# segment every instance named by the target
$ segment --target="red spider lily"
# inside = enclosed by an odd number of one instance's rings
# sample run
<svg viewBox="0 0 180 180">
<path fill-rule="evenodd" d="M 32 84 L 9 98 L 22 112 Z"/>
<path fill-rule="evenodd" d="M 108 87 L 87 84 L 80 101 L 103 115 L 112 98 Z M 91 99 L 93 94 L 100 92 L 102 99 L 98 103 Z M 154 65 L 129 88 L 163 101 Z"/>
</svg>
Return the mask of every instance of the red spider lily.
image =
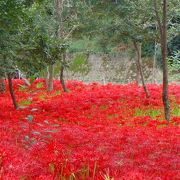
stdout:
<svg viewBox="0 0 180 180">
<path fill-rule="evenodd" d="M 180 131 L 178 126 L 180 121 L 179 113 L 178 109 L 180 104 L 180 85 L 173 84 L 169 87 L 173 117 L 170 123 L 165 122 L 162 111 L 163 109 L 161 98 L 161 85 L 148 85 L 151 97 L 146 99 L 143 89 L 135 84 L 121 85 L 112 85 L 114 84 L 101 85 L 97 83 L 87 84 L 76 81 L 70 81 L 66 84 L 70 92 L 64 93 L 59 87 L 59 81 L 54 82 L 54 91 L 50 93 L 45 90 L 45 80 L 37 80 L 29 87 L 24 87 L 22 80 L 14 80 L 15 93 L 19 103 L 22 107 L 18 110 L 14 110 L 8 92 L 0 95 L 0 139 L 0 179 L 45 179 L 49 180 L 58 179 L 95 179 L 99 180 L 107 178 L 116 180 L 121 179 L 178 179 L 180 175 L 180 160 L 178 156 L 179 150 L 179 137 Z"/>
</svg>

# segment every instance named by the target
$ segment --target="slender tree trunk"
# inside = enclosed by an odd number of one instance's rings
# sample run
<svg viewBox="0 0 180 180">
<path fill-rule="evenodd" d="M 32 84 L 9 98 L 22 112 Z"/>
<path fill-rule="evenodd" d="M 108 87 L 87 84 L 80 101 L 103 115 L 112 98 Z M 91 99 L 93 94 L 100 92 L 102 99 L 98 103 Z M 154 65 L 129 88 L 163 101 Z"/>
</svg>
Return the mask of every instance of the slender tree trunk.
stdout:
<svg viewBox="0 0 180 180">
<path fill-rule="evenodd" d="M 68 92 L 68 91 L 65 84 L 64 77 L 64 64 L 66 60 L 66 52 L 64 52 L 62 56 L 62 60 L 60 72 L 60 82 L 64 92 Z"/>
<path fill-rule="evenodd" d="M 156 83 L 156 79 L 155 75 L 156 71 L 156 63 L 157 49 L 157 45 L 158 45 L 155 39 L 154 46 L 154 50 L 153 63 L 152 76 L 152 83 Z M 156 32 L 157 30 L 157 25 L 156 27 Z"/>
<path fill-rule="evenodd" d="M 162 53 L 163 70 L 163 92 L 162 96 L 164 107 L 165 117 L 168 122 L 170 119 L 170 110 L 168 94 L 168 73 L 167 56 L 167 0 L 163 0 L 163 23 L 162 34 L 163 36 L 161 41 L 162 43 L 161 47 Z"/>
<path fill-rule="evenodd" d="M 136 66 L 137 70 L 136 73 L 136 77 L 135 81 L 136 79 L 136 83 L 139 87 L 140 81 L 140 74 L 139 67 L 136 59 Z"/>
<path fill-rule="evenodd" d="M 64 32 L 63 19 L 62 15 L 63 11 L 63 5 L 64 1 L 62 0 L 55 0 L 56 8 L 55 6 L 56 10 L 56 19 L 58 23 L 59 27 L 58 25 L 57 34 L 57 38 L 59 38 L 64 39 L 65 37 Z M 66 53 L 65 51 L 62 55 L 62 59 L 60 71 L 60 83 L 65 93 L 66 91 L 67 93 L 67 90 L 64 79 L 64 66 L 66 59 Z"/>
<path fill-rule="evenodd" d="M 6 89 L 3 79 L 0 79 L 0 94 L 5 92 Z"/>
<path fill-rule="evenodd" d="M 47 85 L 47 89 L 48 91 L 52 91 L 53 89 L 53 75 L 54 69 L 54 65 L 49 65 L 47 71 L 48 71 L 47 76 L 47 83 L 46 81 Z"/>
<path fill-rule="evenodd" d="M 18 105 L 15 97 L 12 85 L 12 80 L 10 72 L 8 75 L 8 81 L 9 89 L 12 101 L 15 109 L 18 109 Z"/>
<path fill-rule="evenodd" d="M 136 50 L 137 54 L 137 59 L 136 57 L 137 64 L 137 68 L 140 74 L 141 79 L 144 90 L 147 98 L 151 97 L 150 96 L 147 88 L 145 82 L 143 73 L 141 65 L 141 44 L 136 42 L 134 42 L 134 46 Z"/>
<path fill-rule="evenodd" d="M 161 50 L 162 55 L 163 73 L 163 88 L 162 97 L 164 108 L 165 119 L 168 121 L 170 121 L 170 107 L 168 93 L 168 73 L 167 56 L 167 0 L 163 0 L 163 10 L 162 23 L 161 20 L 158 9 L 157 0 L 154 0 L 154 7 L 157 21 L 160 34 Z"/>
<path fill-rule="evenodd" d="M 56 17 L 56 20 L 58 24 L 57 33 L 57 37 L 60 38 L 64 38 L 64 31 L 63 20 L 62 16 L 63 10 L 63 6 L 64 0 L 55 0 Z"/>
<path fill-rule="evenodd" d="M 153 59 L 153 63 L 152 76 L 152 83 L 155 83 L 156 81 L 155 75 L 156 67 L 156 47 L 157 45 L 155 41 L 154 55 Z"/>
</svg>

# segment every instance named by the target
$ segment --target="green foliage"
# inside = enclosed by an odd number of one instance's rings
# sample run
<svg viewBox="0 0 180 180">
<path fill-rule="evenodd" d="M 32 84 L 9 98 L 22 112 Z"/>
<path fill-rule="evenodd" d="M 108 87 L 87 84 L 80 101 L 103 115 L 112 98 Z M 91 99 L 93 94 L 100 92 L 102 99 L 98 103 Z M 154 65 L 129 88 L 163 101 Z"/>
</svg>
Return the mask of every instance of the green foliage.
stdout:
<svg viewBox="0 0 180 180">
<path fill-rule="evenodd" d="M 17 59 L 17 51 L 19 47 L 19 41 L 18 43 L 19 33 L 19 29 L 23 24 L 23 20 L 25 17 L 25 10 L 24 1 L 22 0 L 1 0 L 0 3 L 0 52 L 0 72 L 1 72 L 0 76 L 4 76 L 4 73 L 13 71 L 16 67 L 15 67 Z"/>
<path fill-rule="evenodd" d="M 74 73 L 79 73 L 83 74 L 83 75 L 88 73 L 90 70 L 90 66 L 88 62 L 87 55 L 83 54 L 76 54 L 74 58 L 69 64 L 69 70 L 73 72 Z"/>
<path fill-rule="evenodd" d="M 153 8 L 153 4 L 151 0 L 146 1 L 142 0 L 131 1 L 131 0 L 123 1 L 100 1 L 96 0 L 94 1 L 82 1 L 75 3 L 78 12 L 77 14 L 80 20 L 78 29 L 74 33 L 74 37 L 81 39 L 87 36 L 91 40 L 96 39 L 96 44 L 97 48 L 100 52 L 109 53 L 113 47 L 115 47 L 122 43 L 130 44 L 133 40 L 134 41 L 142 42 L 142 56 L 153 56 L 154 52 L 154 48 L 155 40 L 158 44 L 159 40 L 159 36 L 156 25 L 156 19 L 155 14 Z M 169 27 L 174 27 L 170 29 L 174 32 L 178 28 L 177 22 L 178 10 L 174 7 L 179 6 L 176 0 L 169 2 L 169 8 L 170 6 L 168 17 L 170 21 Z M 86 41 L 84 44 L 85 46 L 77 43 L 76 49 L 84 50 L 86 46 Z M 160 2 L 158 2 L 160 14 L 161 15 L 162 11 Z M 171 19 L 175 19 L 173 18 L 176 17 L 176 23 L 172 24 Z"/>
<path fill-rule="evenodd" d="M 152 14 L 150 7 L 151 1 L 148 0 L 145 4 L 143 0 L 133 1 L 129 1 L 131 0 L 126 1 L 122 0 L 122 1 L 96 1 L 92 1 L 81 3 L 79 8 L 83 14 L 78 14 L 80 19 L 80 23 L 79 27 L 75 33 L 75 37 L 78 37 L 78 33 L 80 32 L 82 38 L 82 34 L 89 37 L 89 39 L 96 39 L 96 44 L 98 47 L 99 52 L 110 53 L 112 49 L 122 43 L 130 43 L 133 41 L 140 41 L 144 43 L 146 41 L 151 41 L 151 42 L 155 39 L 156 35 L 153 31 L 149 29 L 149 24 L 151 25 L 153 18 Z M 82 10 L 83 6 L 85 10 Z"/>
<path fill-rule="evenodd" d="M 27 117 L 27 121 L 30 123 L 34 122 L 33 121 L 33 117 L 34 118 L 32 115 L 28 115 Z"/>
<path fill-rule="evenodd" d="M 25 9 L 24 6 L 24 1 L 22 0 L 1 0 L 0 3 L 0 22 L 0 28 L 1 32 L 12 34 L 18 31 L 19 25 L 22 23 Z"/>
<path fill-rule="evenodd" d="M 21 66 L 24 71 L 30 76 L 37 74 L 43 70 L 46 66 L 50 64 L 54 64 L 57 60 L 61 59 L 61 55 L 64 50 L 66 49 L 67 45 L 62 42 L 62 40 L 57 38 L 56 35 L 56 26 L 55 16 L 53 16 L 53 5 L 55 5 L 51 2 L 46 0 L 47 1 L 41 2 L 43 3 L 37 2 L 33 3 L 32 5 L 27 12 L 27 17 L 28 15 L 26 26 L 21 29 L 22 33 L 21 40 L 22 49 L 19 54 L 20 58 L 18 65 Z"/>
<path fill-rule="evenodd" d="M 106 44 L 106 47 L 103 43 L 99 37 L 92 38 L 84 37 L 84 38 L 77 40 L 73 40 L 70 45 L 69 50 L 70 53 L 78 53 L 76 52 L 83 53 L 97 53 L 110 52 L 112 48 L 113 47 L 109 47 L 110 45 L 111 44 Z"/>
<path fill-rule="evenodd" d="M 29 77 L 30 84 L 31 84 L 35 81 L 36 77 L 36 75 L 33 75 Z"/>
<path fill-rule="evenodd" d="M 58 62 L 63 66 L 61 59 L 62 53 L 68 49 L 70 53 L 75 53 L 79 52 L 86 53 L 111 53 L 115 47 L 122 43 L 126 44 L 130 44 L 134 41 L 142 42 L 142 52 L 143 56 L 152 56 L 154 52 L 154 41 L 159 42 L 159 35 L 157 31 L 155 15 L 153 9 L 153 5 L 151 0 L 143 1 L 145 0 L 139 0 L 133 1 L 129 0 L 113 1 L 109 0 L 103 1 L 98 0 L 84 1 L 63 0 L 61 19 L 57 18 L 57 10 L 55 5 L 55 1 L 47 0 L 0 0 L 0 7 L 0 77 L 4 76 L 4 73 L 13 71 L 17 66 L 24 72 L 26 72 L 27 77 L 39 76 L 40 72 L 43 72 L 47 65 L 54 64 Z M 169 36 L 169 42 L 168 49 L 171 56 L 179 49 L 179 4 L 177 0 L 172 0 L 169 4 L 169 22 L 168 26 Z M 71 70 L 77 71 L 85 73 L 89 69 L 84 65 L 80 66 L 78 63 L 84 64 L 86 63 L 78 61 L 76 67 L 72 61 Z M 62 30 L 61 35 L 57 34 L 59 29 Z M 161 7 L 158 11 L 162 12 Z M 160 8 L 160 0 L 158 4 Z"/>
<path fill-rule="evenodd" d="M 142 53 L 143 51 L 142 56 L 147 57 L 152 57 L 154 55 L 155 43 L 153 42 L 145 42 L 144 44 L 143 42 L 142 49 Z"/>
<path fill-rule="evenodd" d="M 178 51 L 173 55 L 175 56 L 171 56 L 168 60 L 168 67 L 170 76 L 170 80 L 175 81 L 180 81 L 179 72 L 180 74 L 180 51 Z"/>
<path fill-rule="evenodd" d="M 176 35 L 173 39 L 172 38 L 168 44 L 168 54 L 169 56 L 173 56 L 175 52 L 176 53 L 179 49 L 180 51 L 180 42 L 179 44 L 180 40 L 180 35 L 177 36 Z M 179 31 L 180 33 L 180 28 Z"/>
</svg>

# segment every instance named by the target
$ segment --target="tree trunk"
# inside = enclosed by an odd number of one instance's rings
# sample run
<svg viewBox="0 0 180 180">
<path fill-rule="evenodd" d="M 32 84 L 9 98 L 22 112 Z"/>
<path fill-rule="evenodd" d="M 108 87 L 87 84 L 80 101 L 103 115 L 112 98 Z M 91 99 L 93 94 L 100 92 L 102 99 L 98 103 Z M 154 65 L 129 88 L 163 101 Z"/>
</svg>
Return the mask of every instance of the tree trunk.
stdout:
<svg viewBox="0 0 180 180">
<path fill-rule="evenodd" d="M 64 30 L 63 19 L 62 15 L 63 11 L 63 5 L 64 1 L 62 0 L 58 0 L 54 1 L 56 2 L 56 19 L 58 23 L 59 27 L 58 25 L 57 34 L 57 38 L 59 38 L 63 39 L 64 37 Z M 62 87 L 64 92 L 67 92 L 67 90 L 64 79 L 64 66 L 66 59 L 66 53 L 65 51 L 62 55 L 62 59 L 60 71 L 60 83 Z"/>
<path fill-rule="evenodd" d="M 64 31 L 63 20 L 62 16 L 63 10 L 63 5 L 64 1 L 62 0 L 55 0 L 56 17 L 56 20 L 58 24 L 57 33 L 56 33 L 58 38 L 64 38 Z"/>
<path fill-rule="evenodd" d="M 5 92 L 6 89 L 3 79 L 0 79 L 0 94 Z"/>
<path fill-rule="evenodd" d="M 8 75 L 8 81 L 9 89 L 12 101 L 15 109 L 18 109 L 18 105 L 15 97 L 12 85 L 12 80 L 10 72 Z"/>
<path fill-rule="evenodd" d="M 162 36 L 163 34 L 161 41 L 162 44 L 161 45 L 162 56 L 163 68 L 163 90 L 162 97 L 164 106 L 165 118 L 168 122 L 170 119 L 170 110 L 168 94 L 168 73 L 167 56 L 167 0 L 163 0 L 163 21 Z"/>
<path fill-rule="evenodd" d="M 152 76 L 152 83 L 156 83 L 156 77 L 154 76 L 156 76 L 155 72 L 156 74 L 156 63 L 157 49 L 158 44 L 155 39 L 154 46 L 154 50 L 153 63 Z M 156 28 L 156 32 L 157 30 L 157 26 L 155 26 Z"/>
<path fill-rule="evenodd" d="M 68 91 L 65 84 L 64 77 L 64 64 L 66 60 L 66 52 L 64 52 L 62 56 L 62 60 L 60 72 L 60 82 L 64 92 L 68 92 Z"/>
<path fill-rule="evenodd" d="M 161 50 L 162 55 L 163 73 L 163 88 L 162 97 L 164 108 L 165 119 L 168 121 L 170 121 L 170 107 L 168 93 L 168 73 L 167 56 L 167 0 L 163 0 L 163 10 L 162 23 L 161 20 L 158 9 L 157 0 L 154 0 L 154 7 L 157 21 L 160 34 Z"/>
<path fill-rule="evenodd" d="M 140 81 L 140 74 L 139 67 L 136 59 L 136 66 L 137 70 L 136 73 L 136 77 L 135 81 L 136 79 L 136 83 L 139 87 Z"/>
<path fill-rule="evenodd" d="M 134 42 L 134 46 L 136 50 L 137 54 L 137 58 L 136 58 L 138 73 L 139 71 L 140 75 L 143 87 L 147 98 L 151 97 L 150 96 L 145 83 L 144 76 L 142 71 L 141 62 L 141 44 L 136 42 Z"/>
<path fill-rule="evenodd" d="M 154 52 L 153 61 L 152 74 L 152 83 L 156 83 L 155 73 L 156 71 L 156 53 L 157 55 L 156 51 L 158 51 L 156 49 L 157 45 L 155 41 L 155 45 Z"/>
<path fill-rule="evenodd" d="M 48 71 L 47 76 L 47 80 L 46 85 L 47 83 L 47 89 L 48 91 L 52 91 L 53 89 L 53 79 L 54 65 L 49 65 L 47 71 Z"/>
</svg>

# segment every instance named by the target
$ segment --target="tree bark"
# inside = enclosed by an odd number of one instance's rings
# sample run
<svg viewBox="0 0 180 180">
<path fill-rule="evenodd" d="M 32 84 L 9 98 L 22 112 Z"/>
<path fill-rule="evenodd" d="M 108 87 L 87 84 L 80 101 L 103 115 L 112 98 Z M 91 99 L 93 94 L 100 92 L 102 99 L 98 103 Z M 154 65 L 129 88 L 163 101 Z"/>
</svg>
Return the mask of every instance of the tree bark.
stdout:
<svg viewBox="0 0 180 180">
<path fill-rule="evenodd" d="M 154 0 L 154 5 L 156 17 L 160 34 L 161 51 L 162 55 L 163 73 L 163 87 L 162 98 L 164 107 L 164 111 L 165 119 L 168 121 L 170 121 L 170 107 L 168 93 L 168 73 L 167 56 L 167 0 L 163 0 L 163 10 L 162 23 L 160 17 L 158 10 L 157 3 L 157 2 L 158 1 Z"/>
<path fill-rule="evenodd" d="M 139 87 L 140 81 L 140 76 L 139 67 L 136 59 L 136 69 L 137 67 L 136 76 L 136 83 Z"/>
<path fill-rule="evenodd" d="M 57 35 L 57 39 L 58 38 L 64 39 L 65 37 L 64 31 L 63 20 L 62 14 L 63 12 L 63 5 L 64 1 L 62 0 L 55 0 L 56 8 L 56 19 L 58 23 Z M 62 87 L 64 92 L 67 92 L 68 91 L 65 84 L 64 77 L 64 66 L 66 59 L 66 52 L 63 52 L 62 57 L 62 59 L 60 71 L 60 83 Z"/>
<path fill-rule="evenodd" d="M 157 46 L 158 44 L 155 39 L 154 46 L 154 50 L 153 63 L 152 76 L 152 83 L 156 83 L 155 72 L 156 74 L 156 62 L 157 50 Z M 156 32 L 157 30 L 157 25 L 156 27 Z M 156 8 L 157 8 L 157 7 L 156 6 Z"/>
<path fill-rule="evenodd" d="M 146 85 L 144 78 L 144 77 L 141 65 L 141 44 L 136 42 L 134 42 L 134 46 L 136 50 L 137 54 L 136 63 L 137 61 L 137 69 L 140 74 L 141 79 L 144 90 L 147 98 L 151 97 L 150 96 L 147 88 Z"/>
<path fill-rule="evenodd" d="M 59 37 L 63 38 L 64 36 L 64 32 L 63 21 L 62 14 L 63 10 L 63 6 L 64 0 L 55 0 L 55 4 L 56 14 L 56 21 L 58 22 L 57 35 L 58 39 Z"/>
<path fill-rule="evenodd" d="M 49 65 L 47 71 L 48 71 L 47 76 L 47 89 L 48 91 L 52 91 L 53 89 L 53 75 L 54 69 L 54 65 Z"/>
<path fill-rule="evenodd" d="M 66 52 L 64 52 L 62 56 L 62 61 L 60 71 L 60 82 L 64 92 L 68 92 L 68 91 L 65 84 L 64 77 L 64 64 L 66 60 Z"/>
<path fill-rule="evenodd" d="M 156 71 L 156 53 L 157 55 L 156 51 L 158 51 L 156 49 L 157 45 L 155 41 L 155 45 L 154 52 L 153 61 L 152 74 L 152 83 L 156 83 L 155 73 Z"/>
<path fill-rule="evenodd" d="M 162 35 L 161 41 L 162 43 L 161 48 L 162 54 L 163 70 L 163 90 L 162 97 L 164 106 L 165 118 L 168 122 L 170 119 L 170 110 L 168 94 L 168 73 L 167 56 L 167 0 L 163 0 L 163 14 Z"/>
<path fill-rule="evenodd" d="M 3 79 L 0 79 L 0 94 L 4 93 L 6 89 Z"/>
<path fill-rule="evenodd" d="M 12 85 L 12 80 L 10 72 L 8 75 L 8 81 L 9 89 L 12 101 L 15 109 L 18 109 L 18 105 L 15 97 Z"/>
</svg>

